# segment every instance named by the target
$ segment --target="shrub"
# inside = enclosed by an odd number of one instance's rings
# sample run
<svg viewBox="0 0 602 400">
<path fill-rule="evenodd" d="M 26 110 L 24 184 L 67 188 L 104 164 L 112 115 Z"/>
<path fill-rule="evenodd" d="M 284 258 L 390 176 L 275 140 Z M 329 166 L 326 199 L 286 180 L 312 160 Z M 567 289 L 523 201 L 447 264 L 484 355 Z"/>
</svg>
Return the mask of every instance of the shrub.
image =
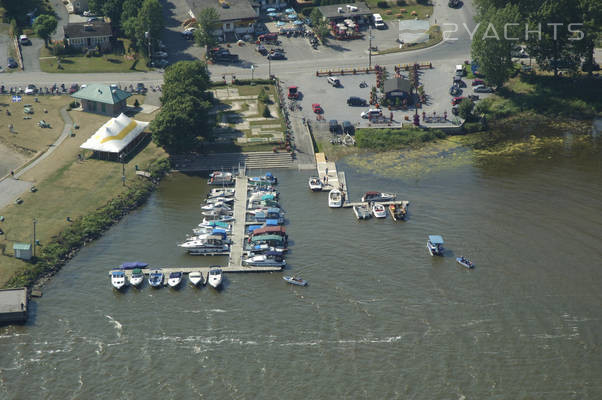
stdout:
<svg viewBox="0 0 602 400">
<path fill-rule="evenodd" d="M 69 103 L 69 107 L 74 108 L 78 108 L 80 106 L 79 102 L 75 101 L 71 101 L 73 102 Z"/>
<path fill-rule="evenodd" d="M 268 106 L 266 104 L 266 107 L 265 105 L 262 113 L 263 117 L 268 118 L 272 117 L 271 116 L 271 114 Z"/>
<path fill-rule="evenodd" d="M 140 105 L 139 100 L 137 99 L 135 99 L 134 104 L 133 103 L 134 107 L 139 107 Z"/>
<path fill-rule="evenodd" d="M 478 132 L 483 130 L 482 126 L 480 122 L 465 122 L 463 126 L 463 131 L 466 133 L 471 133 Z"/>
<path fill-rule="evenodd" d="M 396 0 L 396 4 L 399 6 L 405 6 L 407 4 L 406 0 Z"/>
<path fill-rule="evenodd" d="M 377 7 L 380 8 L 389 8 L 389 2 L 387 1 L 382 1 L 382 0 L 377 2 Z"/>
<path fill-rule="evenodd" d="M 460 117 L 466 120 L 469 120 L 472 116 L 472 112 L 474 108 L 474 103 L 472 100 L 468 99 L 463 99 L 460 103 L 458 107 L 458 112 Z"/>
</svg>

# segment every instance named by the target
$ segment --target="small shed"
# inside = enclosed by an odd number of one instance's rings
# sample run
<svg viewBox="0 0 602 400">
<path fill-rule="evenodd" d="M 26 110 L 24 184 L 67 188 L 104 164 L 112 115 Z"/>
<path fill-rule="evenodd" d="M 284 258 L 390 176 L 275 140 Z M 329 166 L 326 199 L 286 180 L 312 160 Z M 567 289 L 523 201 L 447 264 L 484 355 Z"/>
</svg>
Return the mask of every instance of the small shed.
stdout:
<svg viewBox="0 0 602 400">
<path fill-rule="evenodd" d="M 32 249 L 31 244 L 27 243 L 17 243 L 13 244 L 13 250 L 16 258 L 26 260 L 30 260 L 32 257 Z"/>
<path fill-rule="evenodd" d="M 72 97 L 81 101 L 83 111 L 113 116 L 118 115 L 127 109 L 126 99 L 133 95 L 114 86 L 110 86 L 105 84 L 88 84 L 87 86 L 72 94 Z"/>
<path fill-rule="evenodd" d="M 384 92 L 386 96 L 389 100 L 394 100 L 397 98 L 404 100 L 408 98 L 411 90 L 411 84 L 409 80 L 402 77 L 388 79 L 384 81 Z"/>
</svg>

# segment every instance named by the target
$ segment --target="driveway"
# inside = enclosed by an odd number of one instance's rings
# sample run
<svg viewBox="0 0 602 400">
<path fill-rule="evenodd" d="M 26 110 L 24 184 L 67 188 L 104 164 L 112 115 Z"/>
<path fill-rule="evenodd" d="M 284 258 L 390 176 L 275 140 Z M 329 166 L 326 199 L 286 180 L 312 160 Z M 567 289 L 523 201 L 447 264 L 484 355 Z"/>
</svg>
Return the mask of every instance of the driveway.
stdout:
<svg viewBox="0 0 602 400">
<path fill-rule="evenodd" d="M 8 69 L 7 62 L 8 55 L 8 51 L 10 44 L 10 39 L 8 35 L 8 24 L 0 24 L 0 71 L 4 71 Z"/>
<path fill-rule="evenodd" d="M 41 71 L 39 62 L 40 50 L 44 45 L 44 41 L 42 39 L 33 37 L 35 38 L 31 38 L 31 45 L 25 45 L 21 46 L 21 49 L 23 57 L 23 65 L 25 71 L 33 72 L 37 72 Z"/>
<path fill-rule="evenodd" d="M 54 11 L 55 11 L 58 24 L 57 23 L 57 28 L 55 32 L 50 39 L 54 40 L 63 40 L 64 36 L 63 26 L 69 23 L 69 15 L 65 6 L 61 0 L 49 0 L 49 3 Z"/>
<path fill-rule="evenodd" d="M 182 24 L 185 20 L 190 18 L 188 12 L 189 8 L 185 0 L 161 0 L 164 10 L 164 15 L 165 29 L 162 34 L 161 39 L 167 47 L 167 51 L 169 55 L 168 61 L 172 64 L 178 61 L 187 60 L 197 60 L 204 56 L 204 50 L 194 44 L 194 40 L 187 40 L 180 34 L 183 30 Z"/>
</svg>

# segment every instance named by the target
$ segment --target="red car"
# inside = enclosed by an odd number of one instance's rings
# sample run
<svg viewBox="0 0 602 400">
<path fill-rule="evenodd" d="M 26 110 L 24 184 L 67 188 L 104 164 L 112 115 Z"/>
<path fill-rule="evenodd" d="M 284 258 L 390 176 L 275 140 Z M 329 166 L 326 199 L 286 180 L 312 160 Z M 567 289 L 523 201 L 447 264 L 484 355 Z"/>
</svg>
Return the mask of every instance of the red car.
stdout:
<svg viewBox="0 0 602 400">
<path fill-rule="evenodd" d="M 459 104 L 462 100 L 466 99 L 467 98 L 462 96 L 460 97 L 454 97 L 452 100 L 452 105 L 454 106 Z"/>
<path fill-rule="evenodd" d="M 291 99 L 298 99 L 299 95 L 299 92 L 297 87 L 295 86 L 290 86 L 292 87 L 288 87 L 288 98 Z"/>
<path fill-rule="evenodd" d="M 314 113 L 318 114 L 322 114 L 323 112 L 323 110 L 320 104 L 315 103 L 313 104 L 312 105 L 312 109 Z"/>
<path fill-rule="evenodd" d="M 485 85 L 485 82 L 481 79 L 474 79 L 472 82 L 472 86 Z"/>
</svg>

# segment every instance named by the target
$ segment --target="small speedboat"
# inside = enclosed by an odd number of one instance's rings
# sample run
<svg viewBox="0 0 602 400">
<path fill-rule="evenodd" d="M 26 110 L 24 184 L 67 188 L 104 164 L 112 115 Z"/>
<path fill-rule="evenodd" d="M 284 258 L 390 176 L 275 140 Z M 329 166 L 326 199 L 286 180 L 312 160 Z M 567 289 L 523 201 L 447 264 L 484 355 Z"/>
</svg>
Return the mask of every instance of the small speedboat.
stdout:
<svg viewBox="0 0 602 400">
<path fill-rule="evenodd" d="M 169 276 L 168 277 L 168 286 L 172 288 L 175 288 L 179 286 L 182 280 L 182 272 L 176 271 L 178 272 L 171 272 Z"/>
<path fill-rule="evenodd" d="M 150 286 L 156 288 L 157 288 L 161 287 L 163 283 L 164 275 L 160 270 L 155 270 L 150 273 L 148 280 Z"/>
<path fill-rule="evenodd" d="M 264 254 L 260 255 L 256 255 L 249 258 L 243 260 L 243 265 L 258 266 L 264 266 L 283 267 L 286 265 L 286 261 L 280 256 L 272 256 L 268 257 L 267 255 Z"/>
<path fill-rule="evenodd" d="M 204 216 L 203 220 L 201 224 L 204 226 L 212 226 L 210 222 L 230 222 L 234 220 L 234 217 L 230 215 L 216 215 L 212 216 L 204 215 Z"/>
<path fill-rule="evenodd" d="M 201 206 L 201 209 L 205 211 L 213 211 L 228 212 L 232 211 L 232 208 L 222 202 L 218 202 L 214 203 L 211 203 Z"/>
<path fill-rule="evenodd" d="M 390 204 L 389 207 L 389 211 L 393 220 L 397 221 L 404 220 L 407 214 L 407 209 L 405 205 L 406 204 L 399 205 L 401 204 Z"/>
<path fill-rule="evenodd" d="M 365 205 L 359 205 L 353 207 L 353 210 L 355 214 L 357 219 L 368 219 L 372 217 L 372 215 L 369 207 Z"/>
<path fill-rule="evenodd" d="M 222 206 L 220 207 L 216 207 L 206 211 L 202 211 L 202 215 L 209 218 L 216 219 L 220 219 L 225 216 L 232 217 L 232 212 L 231 208 Z"/>
<path fill-rule="evenodd" d="M 235 189 L 231 188 L 214 188 L 213 187 L 207 196 L 208 198 L 223 197 L 233 197 L 235 193 Z"/>
<path fill-rule="evenodd" d="M 189 280 L 192 285 L 197 286 L 198 286 L 203 279 L 202 273 L 199 271 L 194 271 L 189 273 Z"/>
<path fill-rule="evenodd" d="M 361 199 L 362 202 L 382 202 L 391 201 L 395 200 L 397 195 L 396 194 L 377 192 L 371 191 L 373 192 L 366 192 L 362 198 Z"/>
<path fill-rule="evenodd" d="M 455 259 L 461 265 L 469 269 L 475 268 L 474 267 L 474 263 L 469 260 L 465 257 L 462 256 Z"/>
<path fill-rule="evenodd" d="M 139 268 L 135 268 L 137 269 L 132 270 L 129 281 L 132 286 L 137 287 L 142 284 L 142 283 L 144 279 L 144 275 L 141 269 Z"/>
<path fill-rule="evenodd" d="M 118 290 L 120 290 L 125 287 L 126 283 L 125 272 L 122 270 L 114 270 L 110 272 L 111 279 L 111 283 L 114 288 Z"/>
<path fill-rule="evenodd" d="M 334 208 L 338 208 L 342 207 L 343 199 L 341 191 L 337 189 L 333 189 L 329 192 L 328 203 L 329 207 Z"/>
<path fill-rule="evenodd" d="M 305 280 L 304 279 L 293 276 L 283 276 L 283 278 L 287 283 L 300 286 L 307 286 L 308 282 Z"/>
<path fill-rule="evenodd" d="M 442 237 L 439 235 L 429 235 L 429 237 L 427 241 L 427 248 L 431 255 L 434 256 L 442 256 L 444 250 L 443 246 L 444 242 Z"/>
<path fill-rule="evenodd" d="M 315 191 L 321 191 L 323 186 L 322 182 L 319 177 L 310 177 L 308 182 L 310 190 Z"/>
<path fill-rule="evenodd" d="M 375 218 L 386 218 L 386 210 L 385 208 L 382 204 L 378 203 L 374 203 L 372 206 L 372 214 L 373 214 Z"/>
<path fill-rule="evenodd" d="M 205 203 L 208 204 L 225 203 L 230 204 L 234 202 L 234 198 L 232 197 L 216 197 L 212 198 L 209 198 L 205 200 Z"/>
<path fill-rule="evenodd" d="M 221 268 L 217 268 L 215 267 L 210 269 L 209 274 L 208 281 L 209 285 L 213 287 L 213 288 L 217 288 L 221 286 L 222 282 L 222 272 Z"/>
</svg>

